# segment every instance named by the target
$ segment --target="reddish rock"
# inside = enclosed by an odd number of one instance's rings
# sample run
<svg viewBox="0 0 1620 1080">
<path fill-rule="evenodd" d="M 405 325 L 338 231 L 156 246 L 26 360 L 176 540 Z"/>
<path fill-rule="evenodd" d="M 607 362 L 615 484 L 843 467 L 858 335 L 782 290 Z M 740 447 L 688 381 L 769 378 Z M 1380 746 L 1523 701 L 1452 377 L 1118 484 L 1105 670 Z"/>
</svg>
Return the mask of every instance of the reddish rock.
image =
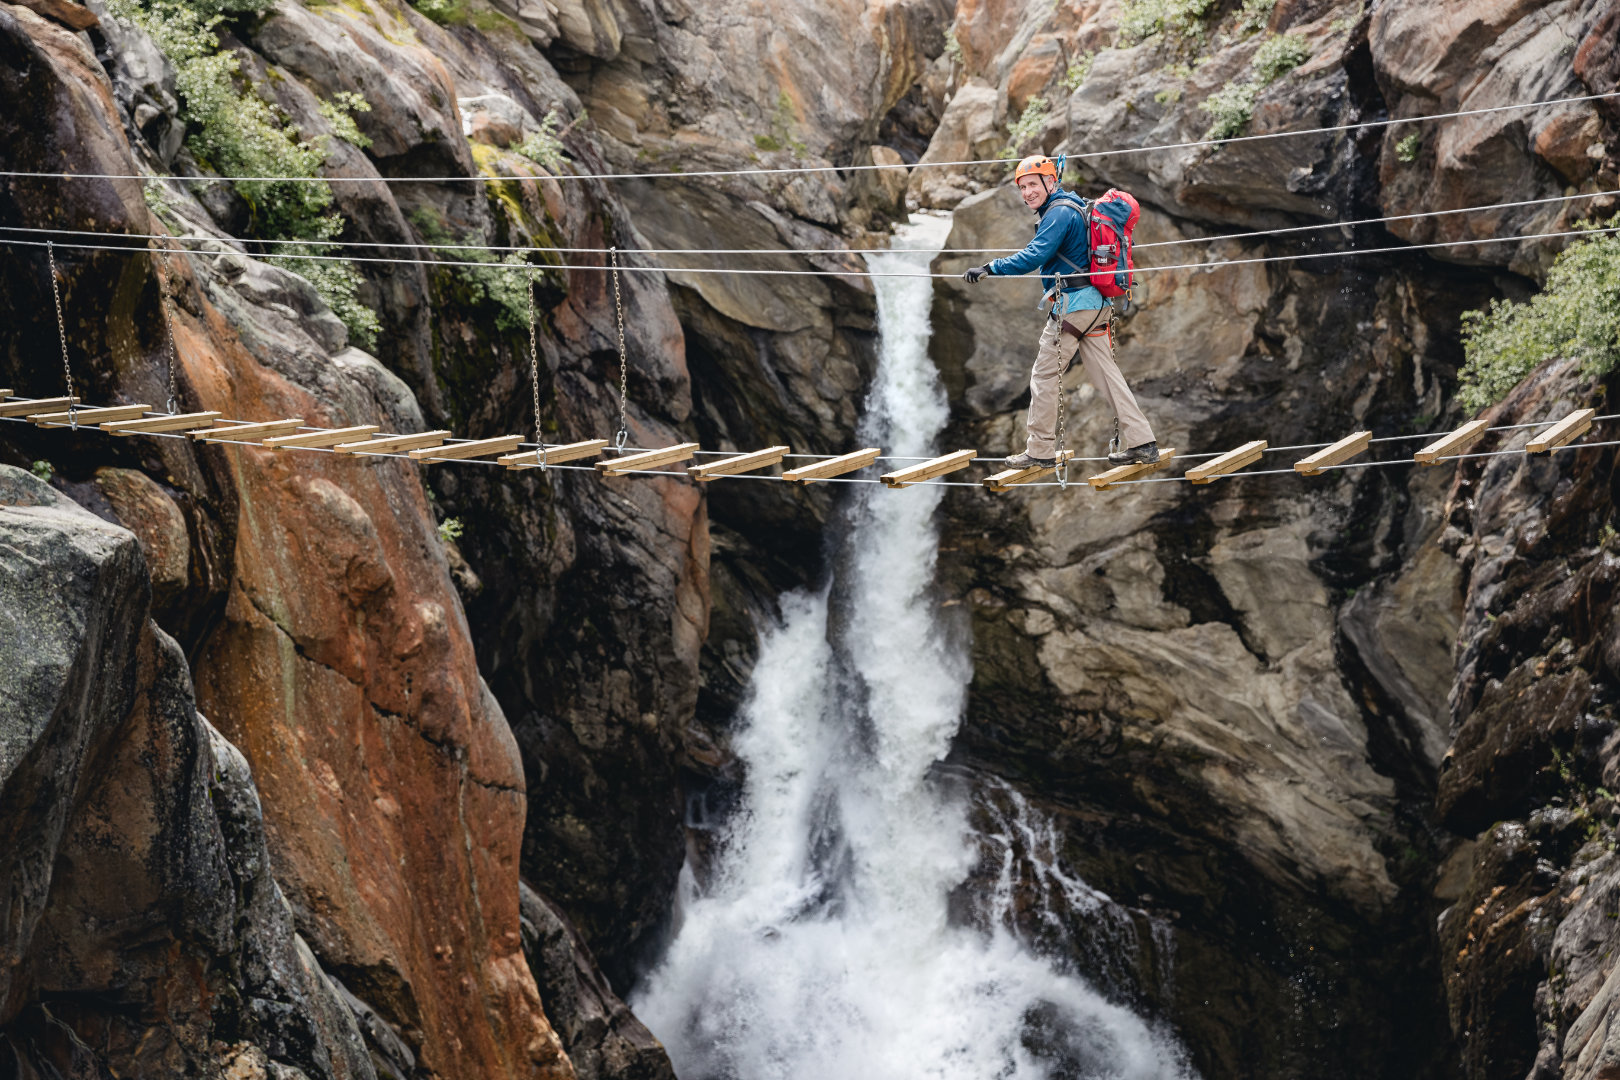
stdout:
<svg viewBox="0 0 1620 1080">
<path fill-rule="evenodd" d="M 83 31 L 100 25 L 100 20 L 90 9 L 70 0 L 12 0 L 19 6 L 28 8 L 38 14 L 54 20 L 76 31 Z"/>
<path fill-rule="evenodd" d="M 103 468 L 96 471 L 97 486 L 112 506 L 120 522 L 136 536 L 145 557 L 158 603 L 184 589 L 187 583 L 190 560 L 190 544 L 184 517 L 179 508 L 157 483 L 138 470 Z"/>
</svg>

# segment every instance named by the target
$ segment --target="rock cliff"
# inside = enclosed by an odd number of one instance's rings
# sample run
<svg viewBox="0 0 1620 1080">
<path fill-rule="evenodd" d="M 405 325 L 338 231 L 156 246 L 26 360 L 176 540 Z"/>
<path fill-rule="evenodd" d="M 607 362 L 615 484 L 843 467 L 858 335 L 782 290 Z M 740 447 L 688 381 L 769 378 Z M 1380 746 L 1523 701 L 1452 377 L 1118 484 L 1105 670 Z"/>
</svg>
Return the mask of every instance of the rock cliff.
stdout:
<svg viewBox="0 0 1620 1080">
<path fill-rule="evenodd" d="M 1464 540 L 1472 522 L 1513 520 L 1564 553 L 1612 513 L 1609 451 L 1468 468 L 1343 471 L 1332 478 L 1262 477 L 1200 489 L 1165 483 L 1103 493 L 948 498 L 949 592 L 972 606 L 976 678 L 957 758 L 1016 783 L 1069 823 L 1069 853 L 1088 881 L 1169 928 L 1175 975 L 1167 980 L 1147 947 L 1135 973 L 1093 964 L 1096 976 L 1181 1029 L 1205 1075 L 1525 1075 L 1593 1075 L 1605 1014 L 1603 946 L 1566 930 L 1531 945 L 1532 897 L 1581 876 L 1541 821 L 1489 830 L 1497 818 L 1551 814 L 1571 838 L 1593 819 L 1557 809 L 1523 787 L 1569 749 L 1501 717 L 1524 756 L 1511 812 L 1491 788 L 1504 763 L 1473 703 L 1497 678 L 1477 670 L 1483 544 L 1498 553 L 1500 575 L 1530 555 L 1510 538 Z M 1142 253 L 1144 263 L 1195 265 L 1145 276 L 1116 351 L 1164 446 L 1213 450 L 1261 437 L 1277 446 L 1324 441 L 1362 427 L 1387 435 L 1444 428 L 1464 418 L 1450 396 L 1459 362 L 1458 315 L 1544 269 L 1552 243 L 1491 244 L 1415 255 L 1198 268 L 1204 262 L 1563 229 L 1594 212 L 1587 201 L 1404 221 L 1324 239 L 1187 241 L 1241 228 L 1273 228 L 1614 189 L 1613 113 L 1591 103 L 1405 128 L 1354 128 L 1358 122 L 1611 91 L 1615 83 L 1591 58 L 1608 55 L 1616 14 L 1609 4 L 1430 5 L 1287 3 L 1210 7 L 1177 30 L 1173 4 L 1141 35 L 1144 5 L 959 3 L 956 26 L 962 56 L 940 134 L 990 129 L 1045 106 L 1024 150 L 1079 154 L 1081 190 L 1126 187 L 1144 199 L 1138 242 L 1178 245 Z M 942 283 L 936 295 L 934 354 L 953 396 L 956 444 L 1000 454 L 1019 447 L 1039 289 Z M 991 171 L 914 173 L 912 197 L 956 209 L 950 248 L 1016 247 L 1031 232 L 1029 213 Z M 1511 711 L 1537 729 L 1605 713 L 1574 642 L 1565 683 L 1542 685 L 1545 704 L 1518 697 L 1557 668 L 1530 664 Z M 1092 157 L 1114 147 L 1198 141 L 1220 116 L 1201 106 L 1237 84 L 1254 88 L 1241 134 L 1350 124 L 1320 136 Z M 1549 583 L 1597 556 L 1579 554 L 1514 590 L 1546 620 L 1567 619 L 1574 587 Z M 1078 384 L 1068 428 L 1077 454 L 1099 454 L 1112 429 L 1092 387 Z M 1501 423 L 1560 415 L 1588 392 L 1566 377 L 1560 389 L 1504 406 Z M 1254 58 L 1284 36 L 1298 42 L 1291 68 L 1264 80 Z M 1485 519 L 1477 472 L 1509 487 Z M 951 161 L 983 151 L 970 137 L 942 148 L 928 154 Z M 1582 970 L 1582 994 L 1562 1002 L 1562 970 Z M 1579 513 L 1561 510 L 1569 484 L 1592 493 Z M 1483 959 L 1463 947 L 1502 923 Z M 1542 835 L 1549 836 L 1539 887 L 1531 870 Z M 982 259 L 962 255 L 935 264 L 952 273 Z"/>
</svg>

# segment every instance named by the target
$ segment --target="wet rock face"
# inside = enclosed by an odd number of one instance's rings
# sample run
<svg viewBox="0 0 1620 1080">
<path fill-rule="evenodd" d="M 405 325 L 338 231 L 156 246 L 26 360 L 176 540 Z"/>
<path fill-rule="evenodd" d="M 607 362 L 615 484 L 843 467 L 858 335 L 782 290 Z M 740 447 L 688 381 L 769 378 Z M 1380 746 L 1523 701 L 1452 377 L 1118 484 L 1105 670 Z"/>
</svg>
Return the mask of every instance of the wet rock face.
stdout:
<svg viewBox="0 0 1620 1080">
<path fill-rule="evenodd" d="M 369 1078 L 374 1074 L 354 1019 L 298 934 L 271 872 L 258 796 L 245 759 L 194 709 L 187 665 L 175 643 L 145 619 L 150 592 L 140 545 L 129 532 L 103 522 L 20 470 L 0 465 L 0 531 L 8 556 L 0 570 L 8 626 L 0 644 L 4 708 L 0 721 L 7 935 L 0 945 L 0 1023 L 21 1075 L 215 1075 L 244 1060 L 314 1078 Z"/>
<path fill-rule="evenodd" d="M 1069 856 L 1089 883 L 1170 927 L 1175 976 L 1095 967 L 1092 977 L 1177 1026 L 1204 1075 L 1525 1075 L 1539 1054 L 1547 1075 L 1595 1075 L 1605 1005 L 1576 1025 L 1597 987 L 1572 1012 L 1546 958 L 1584 954 L 1573 928 L 1555 948 L 1550 890 L 1600 878 L 1580 820 L 1544 812 L 1550 752 L 1603 745 L 1607 729 L 1584 726 L 1607 698 L 1578 646 L 1498 674 L 1497 620 L 1469 647 L 1471 612 L 1486 594 L 1461 507 L 1484 509 L 1472 480 L 1449 494 L 1452 470 L 1349 470 L 1310 481 L 1287 477 L 995 497 L 955 494 L 945 502 L 947 591 L 968 601 L 974 618 L 975 677 L 957 758 L 1008 779 L 1067 824 Z M 1212 119 L 1197 104 L 1248 73 L 1268 32 L 1299 35 L 1307 60 L 1259 90 L 1247 134 L 1604 91 L 1550 34 L 1585 40 L 1609 19 L 1604 4 L 1385 5 L 1277 4 L 1266 29 L 1245 34 L 1223 13 L 1199 42 L 1117 40 L 1117 5 L 973 3 L 958 7 L 961 97 L 1006 95 L 1008 116 L 1037 94 L 1052 106 L 1025 150 L 1083 152 L 1200 139 Z M 1459 315 L 1504 287 L 1456 263 L 1538 271 L 1543 249 L 1504 243 L 1449 253 L 1447 263 L 1359 259 L 1144 274 L 1116 353 L 1163 446 L 1210 451 L 1265 437 L 1274 447 L 1316 443 L 1365 427 L 1385 435 L 1450 427 Z M 1434 127 L 1400 150 L 1401 128 L 1084 160 L 1081 193 L 1125 186 L 1145 204 L 1137 242 L 1185 241 L 1214 228 L 1294 225 L 1359 213 L 1405 213 L 1560 193 L 1565 183 L 1613 187 L 1566 150 L 1576 140 L 1613 141 L 1605 116 L 1586 103 L 1561 120 L 1517 114 Z M 998 455 L 1021 448 L 1028 373 L 1040 324 L 1036 284 L 944 282 L 936 290 L 933 350 L 957 417 L 947 442 Z M 912 196 L 957 208 L 949 248 L 1016 248 L 1034 224 L 1012 191 L 969 169 L 912 179 Z M 1613 494 L 1590 487 L 1581 510 L 1565 509 L 1571 466 L 1540 461 L 1488 511 L 1496 529 L 1525 529 L 1553 548 L 1560 523 L 1604 519 Z M 1593 211 L 1554 208 L 1403 223 L 1394 232 L 1412 241 L 1538 231 Z M 1589 602 L 1560 557 L 1502 590 L 1538 614 L 1536 641 Z M 1148 266 L 1278 255 L 1309 248 L 1235 239 L 1139 251 Z M 1112 419 L 1077 369 L 1066 428 L 1077 454 L 1101 455 Z M 1511 536 L 1479 541 L 1509 573 L 1528 549 Z M 1551 393 L 1515 415 L 1556 416 L 1575 405 Z M 1071 94 L 1066 62 L 1097 54 Z M 935 267 L 954 274 L 983 257 L 950 256 Z M 1256 469 L 1285 467 L 1302 452 L 1268 455 Z M 1362 247 L 1395 242 L 1371 231 Z"/>
<path fill-rule="evenodd" d="M 1490 460 L 1460 472 L 1448 496 L 1448 527 L 1441 541 L 1465 570 L 1466 602 L 1459 640 L 1458 677 L 1451 699 L 1456 733 L 1439 773 L 1438 805 L 1448 828 L 1470 839 L 1449 860 L 1452 884 L 1439 924 L 1453 1030 L 1458 1031 L 1468 1076 L 1597 1077 L 1612 1069 L 1616 1051 L 1609 1032 L 1619 1006 L 1608 983 L 1613 967 L 1615 780 L 1620 778 L 1614 693 L 1618 663 L 1614 597 L 1620 574 L 1614 543 L 1616 489 L 1612 448 Z M 1519 423 L 1612 399 L 1614 382 L 1594 388 L 1567 364 L 1540 371 L 1492 414 L 1495 423 Z"/>
</svg>

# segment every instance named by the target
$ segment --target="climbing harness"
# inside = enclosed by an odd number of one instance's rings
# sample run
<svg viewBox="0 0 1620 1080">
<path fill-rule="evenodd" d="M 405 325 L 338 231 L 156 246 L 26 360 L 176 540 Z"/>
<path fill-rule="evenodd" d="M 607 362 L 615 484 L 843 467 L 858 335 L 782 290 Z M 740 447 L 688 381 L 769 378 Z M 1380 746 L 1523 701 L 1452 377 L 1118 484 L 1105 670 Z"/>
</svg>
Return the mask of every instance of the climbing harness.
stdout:
<svg viewBox="0 0 1620 1080">
<path fill-rule="evenodd" d="M 167 390 L 166 411 L 171 415 L 177 414 L 177 359 L 172 310 L 168 287 L 170 272 L 167 246 L 159 244 L 155 248 L 157 258 L 154 264 L 154 271 L 158 284 L 161 307 L 165 325 L 167 348 Z"/>
<path fill-rule="evenodd" d="M 65 386 L 70 430 L 78 431 L 76 402 L 74 397 L 72 379 L 59 289 L 57 279 L 57 270 L 54 258 L 54 245 L 48 242 L 47 250 L 50 278 L 64 370 Z"/>
<path fill-rule="evenodd" d="M 527 305 L 529 329 L 529 346 L 531 365 L 531 379 L 536 443 L 538 447 L 537 460 L 542 471 L 548 469 L 547 450 L 544 442 L 540 406 L 540 390 L 537 353 L 538 353 L 536 315 L 534 293 L 534 272 L 527 275 Z"/>
<path fill-rule="evenodd" d="M 620 375 L 619 427 L 615 439 L 615 448 L 622 453 L 628 439 L 627 410 L 627 377 L 628 365 L 617 249 L 616 245 L 610 249 L 612 268 L 612 280 L 616 312 Z"/>
</svg>

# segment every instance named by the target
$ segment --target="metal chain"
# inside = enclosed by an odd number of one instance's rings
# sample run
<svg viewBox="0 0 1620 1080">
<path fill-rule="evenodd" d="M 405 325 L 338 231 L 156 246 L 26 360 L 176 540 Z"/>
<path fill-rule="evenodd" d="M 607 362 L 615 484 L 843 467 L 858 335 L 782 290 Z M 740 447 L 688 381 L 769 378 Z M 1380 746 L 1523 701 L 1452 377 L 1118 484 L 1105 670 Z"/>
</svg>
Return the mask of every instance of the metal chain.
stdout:
<svg viewBox="0 0 1620 1080">
<path fill-rule="evenodd" d="M 628 439 L 627 412 L 628 395 L 627 390 L 627 378 L 628 362 L 625 342 L 624 319 L 617 251 L 616 245 L 610 248 L 612 266 L 612 279 L 615 299 L 620 366 L 620 388 L 619 427 L 615 442 L 616 448 L 622 451 Z"/>
<path fill-rule="evenodd" d="M 543 437 L 540 404 L 540 387 L 538 373 L 537 344 L 537 330 L 534 293 L 534 275 L 532 271 L 527 277 L 527 295 L 532 388 L 535 430 L 535 440 L 537 444 L 537 459 L 542 470 L 548 468 L 547 451 Z"/>
<path fill-rule="evenodd" d="M 166 411 L 171 415 L 176 414 L 178 397 L 177 380 L 177 359 L 172 306 L 167 285 L 170 274 L 169 254 L 166 246 L 158 245 L 156 249 L 158 262 L 162 269 L 154 268 L 157 274 L 161 307 L 165 325 L 167 342 L 167 392 Z"/>
<path fill-rule="evenodd" d="M 47 240 L 47 251 L 51 284 L 63 363 L 70 425 L 70 429 L 76 431 L 77 426 L 73 387 L 60 295 L 57 279 L 57 271 L 54 255 L 54 244 Z"/>
</svg>

